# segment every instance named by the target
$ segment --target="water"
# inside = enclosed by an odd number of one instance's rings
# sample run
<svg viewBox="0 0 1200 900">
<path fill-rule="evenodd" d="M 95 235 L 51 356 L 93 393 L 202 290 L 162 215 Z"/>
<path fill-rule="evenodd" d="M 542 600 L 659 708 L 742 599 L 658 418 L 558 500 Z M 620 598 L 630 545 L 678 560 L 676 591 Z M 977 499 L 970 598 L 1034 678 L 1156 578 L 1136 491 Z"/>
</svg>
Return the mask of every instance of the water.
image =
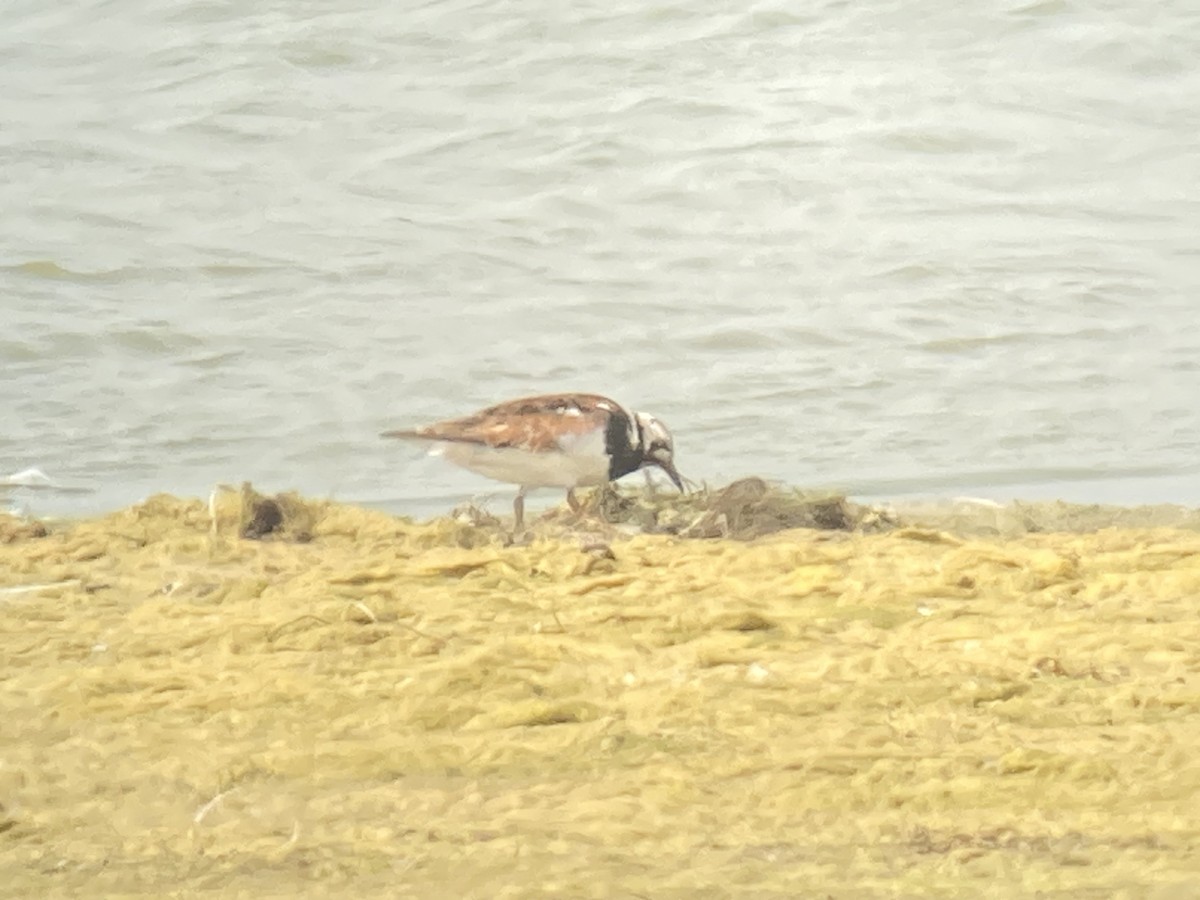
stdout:
<svg viewBox="0 0 1200 900">
<path fill-rule="evenodd" d="M 242 480 L 429 515 L 480 493 L 505 510 L 509 491 L 375 435 L 528 393 L 573 389 L 604 392 L 671 424 L 685 475 L 717 482 L 749 473 L 866 496 L 967 495 L 1200 503 L 1197 223 L 1200 219 L 1200 13 L 1184 4 L 1035 2 L 988 8 L 938 0 L 805 6 L 770 2 L 732 13 L 725 4 L 432 3 L 394 6 L 273 2 L 109 2 L 57 5 L 10 2 L 0 46 L 0 476 L 32 465 L 93 494 L 34 498 L 36 509 L 109 510 L 159 490 L 206 496 L 214 482 Z"/>
</svg>

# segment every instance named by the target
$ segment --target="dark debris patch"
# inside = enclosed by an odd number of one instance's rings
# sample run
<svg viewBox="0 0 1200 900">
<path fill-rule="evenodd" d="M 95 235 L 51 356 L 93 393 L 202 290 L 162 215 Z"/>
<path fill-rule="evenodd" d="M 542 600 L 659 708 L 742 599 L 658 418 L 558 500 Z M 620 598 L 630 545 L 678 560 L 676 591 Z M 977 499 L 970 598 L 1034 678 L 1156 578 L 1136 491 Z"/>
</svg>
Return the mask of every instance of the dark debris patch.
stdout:
<svg viewBox="0 0 1200 900">
<path fill-rule="evenodd" d="M 696 539 L 732 538 L 738 540 L 748 540 L 785 530 L 801 528 L 843 532 L 888 530 L 898 524 L 890 514 L 884 511 L 851 503 L 842 495 L 819 494 L 778 487 L 757 476 L 736 481 L 721 489 L 703 488 L 688 494 L 625 491 L 608 488 L 594 493 L 586 502 L 598 517 L 611 524 L 632 526 L 646 533 L 669 534 Z"/>
<path fill-rule="evenodd" d="M 283 493 L 275 495 L 264 495 L 256 492 L 248 482 L 241 486 L 241 520 L 238 533 L 245 539 L 261 540 L 269 537 L 303 543 L 311 540 L 316 516 L 310 504 L 294 493 Z"/>
<path fill-rule="evenodd" d="M 14 516 L 0 514 L 0 543 L 11 544 L 46 537 L 49 533 L 47 527 L 39 521 L 25 521 Z"/>
</svg>

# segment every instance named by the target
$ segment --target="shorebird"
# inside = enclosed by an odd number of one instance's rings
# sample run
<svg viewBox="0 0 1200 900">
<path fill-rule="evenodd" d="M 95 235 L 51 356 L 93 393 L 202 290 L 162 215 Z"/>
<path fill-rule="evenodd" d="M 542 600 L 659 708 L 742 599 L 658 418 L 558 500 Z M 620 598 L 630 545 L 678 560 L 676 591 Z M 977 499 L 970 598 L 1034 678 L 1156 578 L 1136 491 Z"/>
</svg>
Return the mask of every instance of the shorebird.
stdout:
<svg viewBox="0 0 1200 900">
<path fill-rule="evenodd" d="M 568 393 L 536 396 L 504 402 L 463 417 L 442 421 L 419 428 L 383 432 L 382 437 L 427 441 L 435 445 L 434 450 L 450 461 L 477 474 L 519 486 L 514 502 L 515 531 L 523 526 L 524 499 L 529 489 L 547 487 L 567 488 L 567 502 L 578 511 L 575 488 L 605 484 L 637 470 L 652 466 L 662 469 L 681 492 L 684 484 L 674 464 L 672 435 L 661 422 L 648 413 L 626 410 L 614 401 L 600 395 Z"/>
</svg>

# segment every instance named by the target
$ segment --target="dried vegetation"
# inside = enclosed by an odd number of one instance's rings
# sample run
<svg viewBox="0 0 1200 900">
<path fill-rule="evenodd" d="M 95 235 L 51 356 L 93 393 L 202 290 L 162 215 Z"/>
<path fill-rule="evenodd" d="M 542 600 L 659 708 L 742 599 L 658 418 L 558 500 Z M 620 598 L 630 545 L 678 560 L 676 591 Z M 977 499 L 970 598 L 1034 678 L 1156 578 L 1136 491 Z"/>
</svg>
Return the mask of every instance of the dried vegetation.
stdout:
<svg viewBox="0 0 1200 900">
<path fill-rule="evenodd" d="M 583 521 L 557 509 L 538 520 L 532 539 L 510 541 L 497 521 L 475 509 L 421 525 L 369 510 L 244 491 L 205 503 L 160 496 L 104 518 L 48 530 L 0 518 L 0 881 L 16 896 L 187 896 L 606 897 L 1167 897 L 1199 895 L 1200 539 L 1192 512 L 970 505 L 896 513 L 788 492 L 753 479 L 687 497 L 599 496 Z"/>
</svg>

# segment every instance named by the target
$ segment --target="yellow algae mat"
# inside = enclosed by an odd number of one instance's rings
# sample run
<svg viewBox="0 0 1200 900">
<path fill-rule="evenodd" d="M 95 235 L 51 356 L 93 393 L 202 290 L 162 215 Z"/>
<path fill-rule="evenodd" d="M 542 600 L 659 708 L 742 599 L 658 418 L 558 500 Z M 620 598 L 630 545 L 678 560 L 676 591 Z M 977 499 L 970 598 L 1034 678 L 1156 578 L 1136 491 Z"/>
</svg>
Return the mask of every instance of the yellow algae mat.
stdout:
<svg viewBox="0 0 1200 900">
<path fill-rule="evenodd" d="M 0 520 L 0 896 L 124 896 L 512 898 L 1200 897 L 1200 534 L 1180 527 L 976 537 L 898 521 L 842 521 L 838 530 L 792 528 L 736 541 L 737 516 L 682 522 L 674 534 L 624 535 L 611 528 L 546 524 L 530 544 L 505 544 L 501 530 L 450 518 L 423 525 L 358 508 L 314 502 L 289 535 L 289 507 L 226 517 L 215 534 L 207 504 L 161 496 L 101 519 L 45 529 Z"/>
</svg>

